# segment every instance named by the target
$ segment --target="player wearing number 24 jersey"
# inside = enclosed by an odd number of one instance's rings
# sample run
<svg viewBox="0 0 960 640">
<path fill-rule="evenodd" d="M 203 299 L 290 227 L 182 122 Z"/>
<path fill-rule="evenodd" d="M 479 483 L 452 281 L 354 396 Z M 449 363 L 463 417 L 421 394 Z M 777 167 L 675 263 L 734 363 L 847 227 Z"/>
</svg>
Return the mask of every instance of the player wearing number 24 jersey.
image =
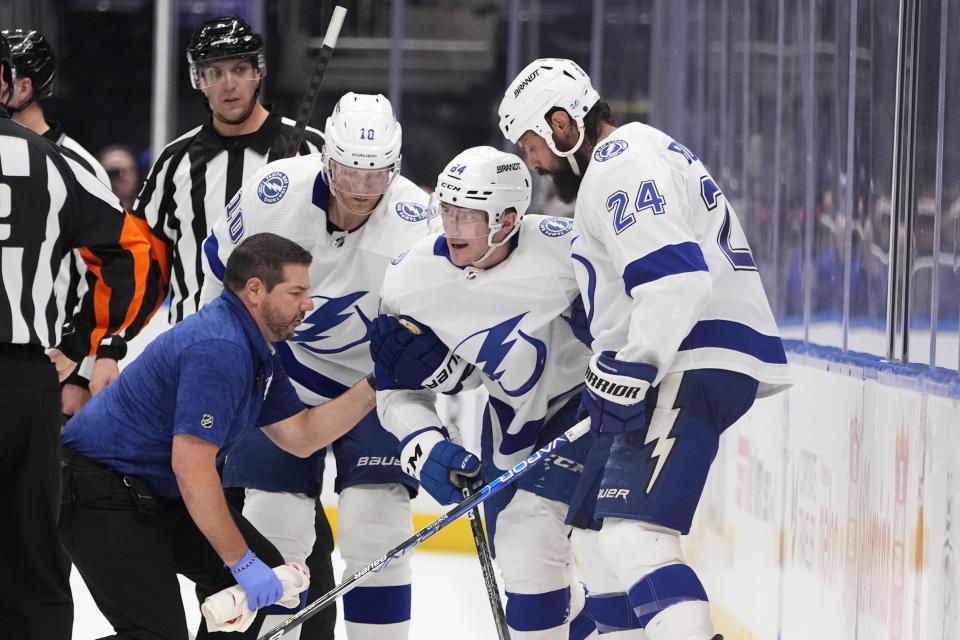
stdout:
<svg viewBox="0 0 960 640">
<path fill-rule="evenodd" d="M 571 254 L 590 329 L 591 356 L 580 406 L 589 416 L 593 440 L 568 517 L 577 554 L 591 584 L 609 583 L 611 595 L 626 592 L 627 605 L 651 640 L 711 640 L 714 636 L 705 590 L 693 570 L 684 563 L 678 535 L 687 534 L 723 431 L 748 411 L 754 400 L 789 387 L 790 376 L 784 349 L 754 261 L 734 209 L 695 153 L 655 128 L 637 122 L 616 127 L 609 109 L 580 67 L 570 60 L 538 59 L 526 67 L 508 88 L 499 109 L 501 130 L 508 139 L 519 144 L 530 167 L 552 177 L 561 198 L 575 200 L 576 239 L 571 244 Z M 598 627 L 609 626 L 611 619 L 597 619 Z"/>
</svg>

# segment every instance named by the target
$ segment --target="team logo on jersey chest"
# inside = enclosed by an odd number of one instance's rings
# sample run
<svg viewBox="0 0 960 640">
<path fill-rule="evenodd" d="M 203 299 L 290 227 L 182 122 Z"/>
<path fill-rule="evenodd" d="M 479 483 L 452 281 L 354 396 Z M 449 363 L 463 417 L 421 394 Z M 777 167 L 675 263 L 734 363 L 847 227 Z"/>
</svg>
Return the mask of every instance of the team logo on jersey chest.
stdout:
<svg viewBox="0 0 960 640">
<path fill-rule="evenodd" d="M 628 147 L 628 143 L 624 140 L 613 140 L 606 142 L 596 149 L 594 153 L 594 159 L 599 162 L 602 162 L 616 157 L 624 152 Z"/>
<path fill-rule="evenodd" d="M 570 219 L 555 217 L 551 217 L 541 221 L 539 225 L 540 231 L 545 235 L 551 237 L 560 237 L 570 232 L 573 228 L 573 223 Z"/>
<path fill-rule="evenodd" d="M 287 191 L 289 184 L 289 178 L 285 173 L 277 171 L 269 174 L 263 178 L 258 186 L 257 193 L 261 201 L 267 204 L 273 204 L 282 199 Z"/>
<path fill-rule="evenodd" d="M 397 214 L 403 219 L 409 222 L 418 222 L 424 220 L 426 217 L 426 208 L 421 204 L 413 202 L 398 202 L 395 208 Z"/>
</svg>

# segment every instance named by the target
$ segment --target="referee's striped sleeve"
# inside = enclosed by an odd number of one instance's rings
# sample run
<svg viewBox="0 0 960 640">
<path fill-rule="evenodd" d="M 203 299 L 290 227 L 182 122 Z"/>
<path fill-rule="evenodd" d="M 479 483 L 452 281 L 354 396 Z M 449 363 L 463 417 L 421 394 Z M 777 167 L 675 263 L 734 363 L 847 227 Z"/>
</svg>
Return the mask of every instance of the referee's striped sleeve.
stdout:
<svg viewBox="0 0 960 640">
<path fill-rule="evenodd" d="M 72 159 L 67 158 L 67 163 L 74 177 L 66 176 L 71 198 L 67 205 L 72 211 L 71 221 L 74 232 L 74 243 L 89 270 L 88 281 L 92 284 L 83 297 L 71 323 L 71 333 L 63 336 L 60 347 L 67 356 L 77 361 L 84 356 L 94 355 L 101 341 L 105 336 L 117 334 L 133 322 L 141 308 L 151 275 L 151 251 L 149 242 L 131 216 L 127 216 L 110 190 Z"/>
</svg>

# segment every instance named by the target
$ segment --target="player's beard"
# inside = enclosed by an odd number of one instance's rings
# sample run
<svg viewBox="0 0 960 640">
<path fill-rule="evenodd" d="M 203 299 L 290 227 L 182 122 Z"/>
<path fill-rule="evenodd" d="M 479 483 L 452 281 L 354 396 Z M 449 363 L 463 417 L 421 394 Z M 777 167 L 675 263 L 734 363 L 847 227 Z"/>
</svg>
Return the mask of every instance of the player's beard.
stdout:
<svg viewBox="0 0 960 640">
<path fill-rule="evenodd" d="M 551 176 L 558 197 L 567 204 L 575 202 L 579 189 L 583 177 L 574 174 L 569 162 L 564 159 L 562 163 L 557 169 L 543 172 Z"/>
<path fill-rule="evenodd" d="M 262 309 L 264 322 L 274 337 L 274 342 L 279 342 L 287 340 L 294 334 L 296 329 L 302 322 L 305 316 L 303 313 L 297 313 L 291 316 L 285 315 L 270 303 L 269 300 L 265 300 L 262 306 Z"/>
</svg>

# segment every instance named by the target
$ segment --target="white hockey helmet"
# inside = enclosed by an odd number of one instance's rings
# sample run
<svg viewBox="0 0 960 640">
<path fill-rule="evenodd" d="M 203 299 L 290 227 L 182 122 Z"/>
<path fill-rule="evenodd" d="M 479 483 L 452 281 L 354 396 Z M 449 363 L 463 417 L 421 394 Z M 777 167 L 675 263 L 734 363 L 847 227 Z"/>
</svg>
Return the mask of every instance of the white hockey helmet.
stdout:
<svg viewBox="0 0 960 640">
<path fill-rule="evenodd" d="M 325 130 L 324 165 L 333 160 L 347 167 L 362 169 L 380 169 L 393 168 L 399 172 L 402 130 L 395 117 L 391 104 L 385 96 L 349 92 L 341 97 L 326 121 Z"/>
<path fill-rule="evenodd" d="M 581 146 L 584 136 L 584 117 L 601 97 L 592 85 L 590 79 L 580 66 L 571 60 L 554 58 L 542 58 L 532 62 L 524 68 L 508 87 L 499 106 L 500 128 L 506 138 L 516 144 L 526 131 L 532 131 L 543 138 L 553 153 L 560 157 L 570 158 Z M 576 123 L 579 130 L 579 140 L 569 151 L 559 151 L 554 142 L 551 127 L 546 115 L 555 108 L 563 108 Z M 573 168 L 579 174 L 578 167 Z"/>
<path fill-rule="evenodd" d="M 465 209 L 481 210 L 487 213 L 488 239 L 488 250 L 476 263 L 486 258 L 495 249 L 508 241 L 519 229 L 521 220 L 531 202 L 531 176 L 523 161 L 516 155 L 500 151 L 490 146 L 481 146 L 467 149 L 456 156 L 439 175 L 431 206 L 432 216 L 442 215 L 444 210 Z M 515 209 L 517 216 L 517 221 L 510 233 L 499 242 L 494 242 L 494 235 L 502 229 L 504 216 L 507 209 Z"/>
</svg>

